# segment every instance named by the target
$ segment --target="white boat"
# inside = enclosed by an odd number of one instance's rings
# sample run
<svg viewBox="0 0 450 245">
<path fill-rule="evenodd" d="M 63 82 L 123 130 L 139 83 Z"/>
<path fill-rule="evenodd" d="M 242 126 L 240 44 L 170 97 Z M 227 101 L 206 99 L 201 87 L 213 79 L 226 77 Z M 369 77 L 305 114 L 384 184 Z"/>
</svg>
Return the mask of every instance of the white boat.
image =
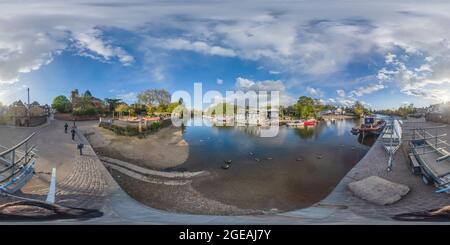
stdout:
<svg viewBox="0 0 450 245">
<path fill-rule="evenodd" d="M 296 121 L 289 122 L 288 121 L 287 126 L 292 127 L 303 127 L 304 125 L 304 121 L 302 120 L 294 120 Z"/>
<path fill-rule="evenodd" d="M 392 170 L 392 166 L 393 158 L 397 150 L 400 148 L 402 140 L 402 121 L 400 120 L 394 119 L 389 122 L 388 122 L 383 130 L 381 137 L 381 140 L 385 149 L 389 156 L 388 165 L 388 171 Z"/>
</svg>

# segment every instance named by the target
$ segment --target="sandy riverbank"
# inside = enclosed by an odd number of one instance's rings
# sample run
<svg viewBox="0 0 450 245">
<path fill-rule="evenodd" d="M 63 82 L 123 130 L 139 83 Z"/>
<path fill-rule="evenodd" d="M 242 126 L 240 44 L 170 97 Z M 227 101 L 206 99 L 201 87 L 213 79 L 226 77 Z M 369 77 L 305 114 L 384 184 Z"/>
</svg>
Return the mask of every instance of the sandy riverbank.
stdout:
<svg viewBox="0 0 450 245">
<path fill-rule="evenodd" d="M 87 137 L 90 143 L 95 150 L 97 154 L 130 163 L 144 168 L 164 171 L 182 164 L 187 158 L 189 154 L 189 147 L 185 140 L 183 139 L 181 129 L 174 127 L 163 128 L 154 134 L 150 135 L 143 139 L 135 137 L 119 136 L 106 129 L 92 125 L 89 127 L 84 127 L 83 132 Z M 160 184 L 146 182 L 135 178 L 107 166 L 109 172 L 117 182 L 131 197 L 148 206 L 175 212 L 199 214 L 238 215 L 249 214 L 261 214 L 261 211 L 243 209 L 208 198 L 192 187 L 192 182 L 200 179 L 203 177 L 197 177 L 188 179 L 188 184 L 172 186 L 172 185 L 163 184 L 165 178 L 162 178 Z"/>
<path fill-rule="evenodd" d="M 181 129 L 174 127 L 167 127 L 160 130 L 154 134 L 150 135 L 143 139 L 135 137 L 121 136 L 115 135 L 112 131 L 98 127 L 90 127 L 85 133 L 92 146 L 98 154 L 132 163 L 142 167 L 160 170 L 175 167 L 183 163 L 187 158 L 189 154 L 189 147 L 182 137 Z"/>
</svg>

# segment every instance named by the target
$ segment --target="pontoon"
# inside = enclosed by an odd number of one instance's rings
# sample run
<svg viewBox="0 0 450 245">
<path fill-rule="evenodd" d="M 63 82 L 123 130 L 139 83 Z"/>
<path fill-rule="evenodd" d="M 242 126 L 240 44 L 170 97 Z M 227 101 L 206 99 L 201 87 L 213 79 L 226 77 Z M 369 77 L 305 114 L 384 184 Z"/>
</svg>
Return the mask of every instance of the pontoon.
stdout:
<svg viewBox="0 0 450 245">
<path fill-rule="evenodd" d="M 420 175 L 422 175 L 422 179 L 425 184 L 435 184 L 437 188 L 436 192 L 450 192 L 450 153 L 445 149 L 450 146 L 446 141 L 442 139 L 447 134 L 441 134 L 439 135 L 437 130 L 435 136 L 427 132 L 431 129 L 437 129 L 446 126 L 439 127 L 413 129 L 413 138 L 410 142 L 411 152 L 410 157 L 413 173 Z"/>
</svg>

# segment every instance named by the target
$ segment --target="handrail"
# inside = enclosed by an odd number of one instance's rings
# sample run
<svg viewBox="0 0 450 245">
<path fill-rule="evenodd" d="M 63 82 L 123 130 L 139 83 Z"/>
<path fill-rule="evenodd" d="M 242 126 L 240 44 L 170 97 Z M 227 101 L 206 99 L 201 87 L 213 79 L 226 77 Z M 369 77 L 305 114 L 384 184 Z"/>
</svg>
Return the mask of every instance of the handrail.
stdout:
<svg viewBox="0 0 450 245">
<path fill-rule="evenodd" d="M 25 139 L 20 142 L 11 148 L 0 153 L 0 157 L 1 156 L 5 155 L 15 150 L 20 147 L 32 138 L 36 133 L 37 132 L 33 132 L 32 134 Z"/>
</svg>

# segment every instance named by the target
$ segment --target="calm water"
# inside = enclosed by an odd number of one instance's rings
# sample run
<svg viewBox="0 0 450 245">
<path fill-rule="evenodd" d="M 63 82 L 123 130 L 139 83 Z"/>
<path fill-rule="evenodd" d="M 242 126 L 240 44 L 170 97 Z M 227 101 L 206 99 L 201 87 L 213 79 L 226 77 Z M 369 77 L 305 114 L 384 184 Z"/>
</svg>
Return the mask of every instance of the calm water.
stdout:
<svg viewBox="0 0 450 245">
<path fill-rule="evenodd" d="M 267 210 L 275 209 L 282 210 L 289 210 L 308 206 L 325 197 L 337 184 L 348 171 L 362 158 L 374 142 L 373 138 L 360 139 L 350 133 L 351 128 L 359 124 L 359 120 L 342 120 L 334 122 L 321 122 L 317 126 L 297 129 L 281 126 L 278 135 L 272 138 L 262 138 L 258 136 L 258 127 L 187 127 L 184 132 L 184 138 L 189 144 L 189 156 L 186 162 L 176 169 L 181 170 L 207 170 L 212 173 L 208 178 L 194 181 L 194 187 L 207 197 L 240 207 Z M 227 159 L 233 160 L 231 167 L 227 170 L 220 168 Z"/>
</svg>

